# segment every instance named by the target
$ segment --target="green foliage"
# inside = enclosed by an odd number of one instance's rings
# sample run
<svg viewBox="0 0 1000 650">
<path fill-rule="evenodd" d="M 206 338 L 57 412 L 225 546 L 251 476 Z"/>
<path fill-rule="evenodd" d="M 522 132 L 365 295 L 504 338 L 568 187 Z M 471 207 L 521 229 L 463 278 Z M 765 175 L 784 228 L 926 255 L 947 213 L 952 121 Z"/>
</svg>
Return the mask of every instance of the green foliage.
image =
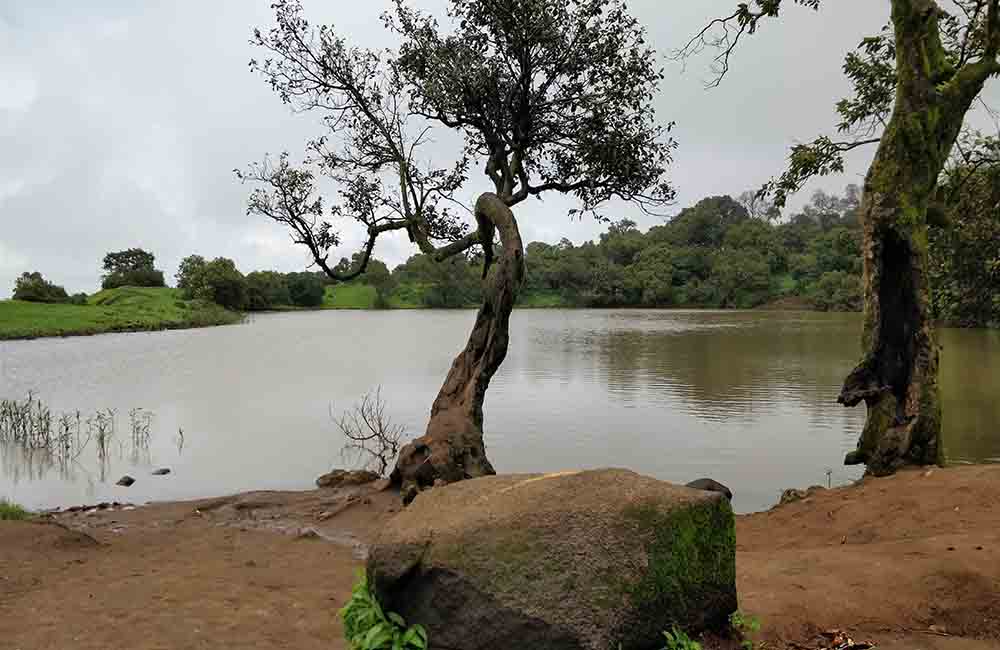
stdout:
<svg viewBox="0 0 1000 650">
<path fill-rule="evenodd" d="M 980 171 L 971 171 L 964 165 L 952 170 L 943 190 L 949 195 L 957 194 L 957 198 L 947 209 L 945 225 L 931 229 L 929 241 L 929 278 L 931 305 L 935 317 L 957 326 L 971 327 L 1000 326 L 1000 214 L 996 209 L 1000 196 L 1000 170 L 995 165 Z M 990 143 L 986 153 L 994 153 L 1000 146 L 999 142 Z"/>
<path fill-rule="evenodd" d="M 176 276 L 177 288 L 185 292 L 186 295 L 192 296 L 200 281 L 200 276 L 207 262 L 201 255 L 191 255 L 181 260 Z"/>
<path fill-rule="evenodd" d="M 180 291 L 169 288 L 150 288 L 122 287 L 99 292 L 90 297 L 87 305 L 65 304 L 43 304 L 15 301 L 0 301 L 0 339 L 9 339 L 92 334 L 108 332 L 160 330 L 238 323 L 242 316 L 214 304 L 201 301 L 183 301 Z"/>
<path fill-rule="evenodd" d="M 691 639 L 686 633 L 675 626 L 671 631 L 663 632 L 666 644 L 662 650 L 702 650 L 701 644 Z"/>
<path fill-rule="evenodd" d="M 317 307 L 323 304 L 325 287 L 322 277 L 315 273 L 292 273 L 287 276 L 288 290 L 292 305 L 303 307 Z"/>
<path fill-rule="evenodd" d="M 0 521 L 15 521 L 26 520 L 31 517 L 31 513 L 19 505 L 4 499 L 0 499 Z"/>
<path fill-rule="evenodd" d="M 760 620 L 756 617 L 745 615 L 741 611 L 736 611 L 730 617 L 730 626 L 733 633 L 741 642 L 741 647 L 745 650 L 753 650 L 755 646 L 755 635 L 761 631 L 761 625 Z"/>
<path fill-rule="evenodd" d="M 408 259 L 406 263 L 393 270 L 392 277 L 397 285 L 408 284 L 421 286 L 419 292 L 415 297 L 420 306 L 432 308 L 463 308 L 478 305 L 481 300 L 481 281 L 482 271 L 481 263 L 471 262 L 463 257 L 457 257 L 437 263 L 421 253 Z"/>
<path fill-rule="evenodd" d="M 351 599 L 339 612 L 344 625 L 345 637 L 351 650 L 425 650 L 428 646 L 427 632 L 421 625 L 406 626 L 404 619 L 396 613 L 385 613 L 369 587 L 366 575 L 359 571 L 358 578 L 353 587 Z"/>
<path fill-rule="evenodd" d="M 47 281 L 43 277 L 39 272 L 25 272 L 17 279 L 12 299 L 30 302 L 47 303 L 57 303 L 68 302 L 69 298 L 64 288 Z"/>
<path fill-rule="evenodd" d="M 274 271 L 254 271 L 246 275 L 248 298 L 247 308 L 252 311 L 268 310 L 292 304 L 292 300 L 286 276 Z"/>
<path fill-rule="evenodd" d="M 103 261 L 103 270 L 106 272 L 102 280 L 102 289 L 109 289 L 126 286 L 143 287 L 166 287 L 162 271 L 154 269 L 155 258 L 153 254 L 138 248 L 134 248 L 123 251 L 107 253 Z"/>
<path fill-rule="evenodd" d="M 249 302 L 249 293 L 247 281 L 237 268 L 233 260 L 220 257 L 208 262 L 199 256 L 190 256 L 181 262 L 177 283 L 181 286 L 183 296 L 188 300 L 195 299 L 211 302 L 231 310 L 243 310 Z"/>
<path fill-rule="evenodd" d="M 859 311 L 862 307 L 862 294 L 860 280 L 858 276 L 845 273 L 841 271 L 833 271 L 825 273 L 807 287 L 806 296 L 817 310 L 824 311 Z"/>
</svg>

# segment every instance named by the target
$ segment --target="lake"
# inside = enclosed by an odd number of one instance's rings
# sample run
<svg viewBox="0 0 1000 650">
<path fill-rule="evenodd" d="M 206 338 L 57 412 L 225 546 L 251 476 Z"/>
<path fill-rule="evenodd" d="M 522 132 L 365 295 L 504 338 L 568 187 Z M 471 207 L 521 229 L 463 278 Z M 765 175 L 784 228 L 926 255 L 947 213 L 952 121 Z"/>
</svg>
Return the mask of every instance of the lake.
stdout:
<svg viewBox="0 0 1000 650">
<path fill-rule="evenodd" d="M 203 497 L 256 489 L 308 489 L 320 474 L 340 465 L 343 440 L 332 418 L 379 384 L 391 415 L 414 436 L 423 432 L 431 403 L 455 354 L 464 344 L 475 315 L 471 311 L 330 311 L 254 315 L 243 325 L 205 329 L 0 343 L 0 398 L 24 398 L 30 391 L 57 412 L 116 410 L 116 444 L 103 468 L 92 448 L 64 467 L 13 446 L 0 447 L 0 494 L 33 509 L 115 500 L 136 502 Z M 849 482 L 861 472 L 841 465 L 844 454 L 855 447 L 865 409 L 845 409 L 835 402 L 843 378 L 856 362 L 860 329 L 859 315 L 755 311 L 519 310 L 513 315 L 510 352 L 489 390 L 485 406 L 487 451 L 499 472 L 539 472 L 615 465 L 678 483 L 708 475 L 732 487 L 737 511 L 763 510 L 775 502 L 783 488 Z M 1000 331 L 946 329 L 941 333 L 945 444 L 949 459 L 959 462 L 1000 460 Z M 130 409 L 151 413 L 149 445 L 137 453 L 128 447 Z M 130 489 L 114 485 L 123 473 L 138 479 Z M 157 466 L 173 470 L 169 476 L 150 476 Z"/>
</svg>

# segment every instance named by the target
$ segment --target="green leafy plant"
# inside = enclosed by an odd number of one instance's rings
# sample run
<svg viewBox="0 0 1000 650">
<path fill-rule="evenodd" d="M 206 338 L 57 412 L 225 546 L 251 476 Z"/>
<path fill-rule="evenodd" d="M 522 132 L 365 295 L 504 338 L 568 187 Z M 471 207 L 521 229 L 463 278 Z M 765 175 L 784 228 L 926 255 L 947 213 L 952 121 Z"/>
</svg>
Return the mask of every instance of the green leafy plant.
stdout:
<svg viewBox="0 0 1000 650">
<path fill-rule="evenodd" d="M 672 630 L 664 633 L 666 644 L 663 650 L 702 650 L 701 644 L 693 640 L 682 630 L 674 626 Z"/>
<path fill-rule="evenodd" d="M 761 628 L 761 623 L 756 617 L 745 615 L 741 611 L 736 611 L 730 617 L 730 625 L 733 632 L 741 641 L 741 646 L 746 650 L 753 650 L 756 643 L 754 638 Z"/>
<path fill-rule="evenodd" d="M 421 625 L 408 626 L 401 615 L 391 612 L 386 614 L 376 599 L 368 584 L 366 575 L 359 571 L 350 600 L 339 612 L 344 624 L 345 636 L 351 650 L 427 650 L 427 633 Z"/>
<path fill-rule="evenodd" d="M 8 521 L 25 520 L 31 517 L 31 513 L 26 510 L 18 504 L 8 501 L 5 499 L 0 499 L 0 521 Z"/>
</svg>

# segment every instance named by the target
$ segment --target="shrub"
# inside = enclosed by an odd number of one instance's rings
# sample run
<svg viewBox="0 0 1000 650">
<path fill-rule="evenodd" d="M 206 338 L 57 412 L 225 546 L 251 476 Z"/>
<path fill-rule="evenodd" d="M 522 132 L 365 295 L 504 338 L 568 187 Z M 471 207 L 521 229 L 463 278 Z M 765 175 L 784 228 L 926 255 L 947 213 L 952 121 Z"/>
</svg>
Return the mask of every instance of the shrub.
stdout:
<svg viewBox="0 0 1000 650">
<path fill-rule="evenodd" d="M 30 518 L 31 514 L 21 506 L 5 499 L 0 499 L 0 521 L 10 521 L 25 520 Z"/>
<path fill-rule="evenodd" d="M 206 263 L 200 256 L 191 256 L 182 261 L 178 277 L 178 285 L 186 299 L 197 299 L 215 303 L 228 309 L 241 310 L 247 306 L 249 298 L 247 280 L 237 269 L 233 260 L 220 257 Z"/>
<path fill-rule="evenodd" d="M 304 307 L 317 307 L 322 305 L 325 292 L 325 284 L 319 276 L 313 273 L 296 273 L 288 275 L 288 290 L 293 305 Z"/>
<path fill-rule="evenodd" d="M 862 307 L 861 279 L 857 276 L 840 271 L 833 271 L 822 274 L 819 279 L 809 285 L 807 289 L 807 296 L 815 308 L 822 311 L 859 311 Z"/>
<path fill-rule="evenodd" d="M 125 286 L 140 287 L 166 287 L 163 271 L 146 268 L 140 269 L 126 270 L 113 272 L 104 276 L 102 282 L 102 289 L 112 289 Z"/>
<path fill-rule="evenodd" d="M 292 304 L 292 300 L 286 278 L 280 273 L 272 271 L 255 271 L 246 276 L 248 288 L 248 310 L 264 310 Z"/>
<path fill-rule="evenodd" d="M 358 579 L 352 590 L 352 596 L 340 613 L 344 625 L 345 637 L 351 650 L 424 650 L 428 647 L 426 630 L 421 626 L 415 625 L 407 627 L 405 621 L 399 614 L 393 613 L 386 615 L 371 591 L 364 573 L 359 571 Z"/>
<path fill-rule="evenodd" d="M 88 297 L 86 293 L 77 293 L 69 297 L 67 301 L 71 304 L 78 305 L 84 305 L 88 304 Z"/>
<path fill-rule="evenodd" d="M 25 272 L 17 279 L 12 299 L 31 302 L 50 303 L 61 303 L 69 301 L 68 295 L 64 288 L 47 281 L 43 277 L 39 272 Z"/>
</svg>

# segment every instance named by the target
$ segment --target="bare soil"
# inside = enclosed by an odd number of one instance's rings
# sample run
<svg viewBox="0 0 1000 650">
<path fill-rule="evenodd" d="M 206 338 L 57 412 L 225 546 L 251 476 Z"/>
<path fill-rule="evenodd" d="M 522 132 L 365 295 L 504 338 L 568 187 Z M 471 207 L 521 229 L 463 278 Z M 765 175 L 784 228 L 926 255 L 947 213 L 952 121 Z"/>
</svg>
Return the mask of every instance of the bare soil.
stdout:
<svg viewBox="0 0 1000 650">
<path fill-rule="evenodd" d="M 0 522 L 0 649 L 69 649 L 280 648 L 340 650 L 345 648 L 336 612 L 345 602 L 368 545 L 385 519 L 400 509 L 398 495 L 371 486 L 297 493 L 250 493 L 220 499 L 61 513 L 36 522 Z M 762 513 L 737 517 L 738 575 L 741 610 L 763 621 L 762 639 L 773 650 L 827 647 L 820 633 L 832 629 L 846 630 L 855 640 L 870 639 L 886 650 L 979 650 L 1000 645 L 1000 465 L 910 472 L 829 491 Z"/>
</svg>

